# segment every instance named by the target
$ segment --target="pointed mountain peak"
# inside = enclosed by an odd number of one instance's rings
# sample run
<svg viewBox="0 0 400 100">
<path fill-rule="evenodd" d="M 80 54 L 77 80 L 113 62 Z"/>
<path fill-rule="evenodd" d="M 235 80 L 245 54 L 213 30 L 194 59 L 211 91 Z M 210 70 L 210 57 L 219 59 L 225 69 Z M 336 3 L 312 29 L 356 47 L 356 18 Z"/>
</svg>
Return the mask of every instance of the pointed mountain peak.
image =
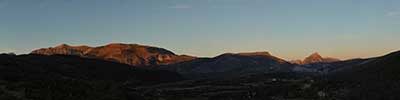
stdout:
<svg viewBox="0 0 400 100">
<path fill-rule="evenodd" d="M 316 52 L 307 57 L 303 60 L 303 64 L 307 64 L 314 63 L 323 62 L 324 60 L 324 58 L 318 53 Z"/>
<path fill-rule="evenodd" d="M 305 64 L 317 63 L 326 62 L 333 62 L 340 61 L 339 59 L 327 57 L 325 58 L 321 56 L 318 52 L 316 52 L 312 54 L 304 59 L 302 63 Z"/>
<path fill-rule="evenodd" d="M 322 58 L 322 56 L 317 52 L 316 52 L 312 54 L 308 57 L 313 57 L 313 58 L 317 57 L 318 58 Z"/>
</svg>

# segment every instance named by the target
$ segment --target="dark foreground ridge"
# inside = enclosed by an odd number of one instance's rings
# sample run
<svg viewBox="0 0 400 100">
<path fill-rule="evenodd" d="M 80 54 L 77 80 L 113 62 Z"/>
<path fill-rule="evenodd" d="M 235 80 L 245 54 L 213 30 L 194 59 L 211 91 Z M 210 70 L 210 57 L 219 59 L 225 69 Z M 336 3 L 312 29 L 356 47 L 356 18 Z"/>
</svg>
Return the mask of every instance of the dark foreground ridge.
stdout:
<svg viewBox="0 0 400 100">
<path fill-rule="evenodd" d="M 158 84 L 168 82 L 172 82 L 182 80 L 182 77 L 178 74 L 174 72 L 155 70 L 149 70 L 137 68 L 128 65 L 92 59 L 87 59 L 74 56 L 68 56 L 56 55 L 52 56 L 34 55 L 23 55 L 19 56 L 11 55 L 0 55 L 0 100 L 97 100 L 101 99 L 104 100 L 121 100 L 129 98 L 130 96 L 124 87 L 129 86 L 137 86 Z"/>
</svg>

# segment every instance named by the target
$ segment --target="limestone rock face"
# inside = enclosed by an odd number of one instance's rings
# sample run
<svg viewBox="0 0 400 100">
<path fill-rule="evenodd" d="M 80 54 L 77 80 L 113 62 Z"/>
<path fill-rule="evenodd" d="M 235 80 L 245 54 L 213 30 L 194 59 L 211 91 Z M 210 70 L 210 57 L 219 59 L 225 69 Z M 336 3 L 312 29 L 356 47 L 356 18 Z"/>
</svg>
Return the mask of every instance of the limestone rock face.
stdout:
<svg viewBox="0 0 400 100">
<path fill-rule="evenodd" d="M 324 58 L 322 56 L 321 57 L 319 53 L 313 53 L 313 54 L 305 58 L 303 61 L 304 64 L 316 63 L 320 62 L 324 62 Z"/>
<path fill-rule="evenodd" d="M 69 55 L 82 56 L 86 50 L 90 49 L 92 47 L 84 46 L 71 46 L 64 44 L 57 46 L 53 48 L 45 48 L 37 50 L 35 50 L 31 53 L 34 54 L 52 55 L 54 54 L 65 55 Z"/>
<path fill-rule="evenodd" d="M 96 47 L 82 46 L 71 46 L 64 44 L 54 47 L 40 49 L 32 51 L 31 54 L 52 55 L 71 55 L 83 57 L 88 58 L 92 58 L 105 60 L 117 62 L 137 66 L 144 66 L 163 65 L 172 64 L 195 59 L 195 57 L 183 55 L 178 55 L 168 50 L 162 48 L 147 46 L 136 44 L 127 44 L 117 43 L 114 43 L 103 46 Z"/>
<path fill-rule="evenodd" d="M 307 57 L 303 60 L 296 60 L 290 61 L 291 63 L 296 64 L 301 64 L 299 65 L 306 64 L 321 63 L 333 62 L 342 61 L 339 59 L 327 57 L 322 57 L 319 53 L 315 52 L 317 53 L 314 53 Z"/>
</svg>

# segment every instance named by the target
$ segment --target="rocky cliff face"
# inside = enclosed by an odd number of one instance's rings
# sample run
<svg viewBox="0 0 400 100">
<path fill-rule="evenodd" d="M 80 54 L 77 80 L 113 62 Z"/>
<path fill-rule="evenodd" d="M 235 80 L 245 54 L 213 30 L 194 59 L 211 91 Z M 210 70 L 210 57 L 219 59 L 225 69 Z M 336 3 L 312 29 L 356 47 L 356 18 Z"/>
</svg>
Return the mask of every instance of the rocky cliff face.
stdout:
<svg viewBox="0 0 400 100">
<path fill-rule="evenodd" d="M 62 44 L 60 45 L 55 47 L 49 48 L 45 48 L 37 50 L 35 50 L 32 52 L 30 53 L 34 54 L 51 55 L 57 54 L 62 55 L 68 55 L 83 56 L 85 51 L 90 49 L 93 47 L 85 46 L 70 46 L 66 44 Z"/>
<path fill-rule="evenodd" d="M 320 53 L 313 53 L 313 54 L 305 58 L 303 61 L 304 64 L 314 63 L 323 62 L 324 60 L 324 58 L 323 57 L 318 54 Z"/>
<path fill-rule="evenodd" d="M 314 53 L 304 59 L 303 61 L 299 60 L 295 60 L 291 61 L 291 63 L 300 64 L 308 64 L 319 63 L 334 62 L 340 61 L 339 59 L 327 57 L 323 57 L 318 53 Z"/>
<path fill-rule="evenodd" d="M 102 59 L 103 60 L 112 61 L 131 65 L 138 66 L 142 66 L 163 65 L 172 64 L 180 62 L 187 61 L 195 59 L 195 57 L 183 55 L 177 55 L 174 53 L 165 49 L 161 48 L 154 47 L 135 44 L 128 44 L 115 43 L 102 46 L 97 47 L 81 46 L 71 46 L 64 44 L 54 47 L 46 48 L 35 50 L 30 54 L 53 55 L 73 55 L 88 58 Z"/>
</svg>

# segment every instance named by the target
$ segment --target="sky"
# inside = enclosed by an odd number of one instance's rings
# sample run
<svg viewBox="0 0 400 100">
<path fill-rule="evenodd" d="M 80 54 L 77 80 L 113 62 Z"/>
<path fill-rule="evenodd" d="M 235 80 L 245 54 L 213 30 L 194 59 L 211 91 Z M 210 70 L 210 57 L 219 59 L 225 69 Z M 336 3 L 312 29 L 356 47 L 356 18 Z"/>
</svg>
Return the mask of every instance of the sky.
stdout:
<svg viewBox="0 0 400 100">
<path fill-rule="evenodd" d="M 211 57 L 228 52 L 232 53 L 241 52 L 267 51 L 276 56 L 286 59 L 301 59 L 310 54 L 317 52 L 324 56 L 334 57 L 344 59 L 373 57 L 383 55 L 400 49 L 400 0 L 0 0 L 0 52 L 14 52 L 18 54 L 25 54 L 37 48 L 45 48 L 61 44 L 99 46 L 111 43 L 135 43 L 160 47 L 168 49 L 178 54 L 185 54 L 204 57 Z"/>
</svg>

